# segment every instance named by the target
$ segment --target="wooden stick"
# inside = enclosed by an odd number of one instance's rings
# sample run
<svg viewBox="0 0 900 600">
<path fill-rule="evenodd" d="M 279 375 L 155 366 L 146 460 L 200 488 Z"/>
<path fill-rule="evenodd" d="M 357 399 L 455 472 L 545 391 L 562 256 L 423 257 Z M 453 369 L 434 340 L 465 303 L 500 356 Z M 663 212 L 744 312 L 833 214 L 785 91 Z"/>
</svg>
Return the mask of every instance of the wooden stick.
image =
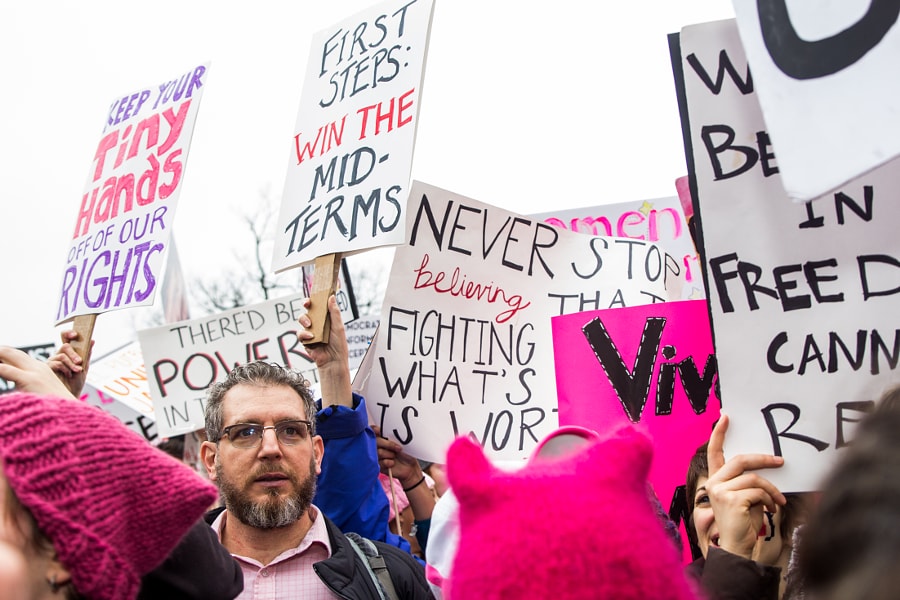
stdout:
<svg viewBox="0 0 900 600">
<path fill-rule="evenodd" d="M 395 514 L 395 521 L 398 532 L 397 535 L 403 537 L 403 531 L 400 518 L 400 512 L 394 489 L 394 479 L 392 475 L 392 470 L 388 467 L 389 486 L 392 506 Z"/>
<path fill-rule="evenodd" d="M 321 256 L 316 259 L 314 268 L 312 288 L 310 292 L 310 306 L 308 315 L 312 322 L 310 330 L 315 336 L 311 339 L 302 341 L 306 345 L 328 343 L 330 331 L 330 320 L 328 310 L 328 298 L 335 293 L 341 262 L 341 253 L 334 253 Z"/>
<path fill-rule="evenodd" d="M 82 367 L 87 368 L 88 359 L 93 331 L 97 316 L 97 314 L 91 314 L 87 315 L 81 315 L 74 317 L 73 325 L 73 329 L 79 336 L 70 342 L 71 346 L 79 355 L 82 359 Z"/>
</svg>

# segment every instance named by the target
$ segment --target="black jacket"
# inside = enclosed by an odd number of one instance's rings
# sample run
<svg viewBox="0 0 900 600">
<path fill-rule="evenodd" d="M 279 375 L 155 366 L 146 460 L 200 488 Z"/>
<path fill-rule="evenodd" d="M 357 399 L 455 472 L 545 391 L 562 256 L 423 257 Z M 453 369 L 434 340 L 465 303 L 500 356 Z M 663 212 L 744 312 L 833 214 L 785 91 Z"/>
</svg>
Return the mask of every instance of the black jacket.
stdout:
<svg viewBox="0 0 900 600">
<path fill-rule="evenodd" d="M 378 600 L 380 596 L 362 558 L 358 556 L 340 529 L 320 511 L 319 514 L 325 519 L 332 555 L 327 559 L 314 564 L 313 568 L 325 585 L 340 597 L 349 600 Z M 425 577 L 424 567 L 408 553 L 394 546 L 380 542 L 372 541 L 385 561 L 398 597 L 402 600 L 435 600 Z M 211 525 L 224 508 L 218 508 L 207 513 L 204 520 Z"/>
<path fill-rule="evenodd" d="M 709 600 L 777 600 L 779 596 L 779 588 L 781 571 L 779 567 L 764 565 L 728 552 L 716 547 L 710 547 L 706 559 L 700 558 L 689 564 L 686 568 L 687 574 L 695 579 Z"/>
<path fill-rule="evenodd" d="M 142 578 L 138 600 L 231 600 L 243 591 L 243 575 L 240 565 L 219 542 L 215 533 L 204 520 L 199 520 L 188 532 L 161 565 Z"/>
<path fill-rule="evenodd" d="M 349 600 L 377 600 L 380 596 L 362 558 L 358 556 L 344 535 L 326 516 L 325 521 L 332 550 L 332 557 L 314 564 L 313 567 L 320 579 L 338 596 Z M 433 600 L 434 597 L 425 578 L 424 568 L 408 553 L 394 546 L 380 542 L 372 541 L 384 559 L 398 596 L 402 600 Z"/>
</svg>

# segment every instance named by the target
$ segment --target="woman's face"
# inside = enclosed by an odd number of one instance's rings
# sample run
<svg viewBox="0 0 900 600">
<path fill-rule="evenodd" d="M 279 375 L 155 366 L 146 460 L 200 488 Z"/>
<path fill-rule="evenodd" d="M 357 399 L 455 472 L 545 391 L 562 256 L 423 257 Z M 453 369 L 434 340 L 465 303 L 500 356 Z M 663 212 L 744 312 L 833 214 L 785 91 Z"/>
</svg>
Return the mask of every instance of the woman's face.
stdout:
<svg viewBox="0 0 900 600">
<path fill-rule="evenodd" d="M 697 483 L 697 489 L 694 498 L 693 522 L 702 554 L 705 559 L 710 546 L 718 546 L 719 536 L 713 511 L 705 488 L 708 477 L 700 476 Z M 752 559 L 763 564 L 772 565 L 776 564 L 784 547 L 784 541 L 781 535 L 781 524 L 782 512 L 779 508 L 775 513 L 764 512 L 763 524 L 758 536 L 752 555 Z"/>
<path fill-rule="evenodd" d="M 0 590 L 17 590 L 15 598 L 25 598 L 36 599 L 45 597 L 51 590 L 48 581 L 48 573 L 55 573 L 58 563 L 53 559 L 52 552 L 41 551 L 34 541 L 34 528 L 30 516 L 24 512 L 21 506 L 15 498 L 0 468 L 0 555 L 4 564 L 0 571 Z"/>
<path fill-rule="evenodd" d="M 25 522 L 20 513 L 18 505 L 15 503 L 7 481 L 0 468 L 0 541 L 8 545 L 23 551 L 25 550 L 27 538 L 24 527 Z"/>
</svg>

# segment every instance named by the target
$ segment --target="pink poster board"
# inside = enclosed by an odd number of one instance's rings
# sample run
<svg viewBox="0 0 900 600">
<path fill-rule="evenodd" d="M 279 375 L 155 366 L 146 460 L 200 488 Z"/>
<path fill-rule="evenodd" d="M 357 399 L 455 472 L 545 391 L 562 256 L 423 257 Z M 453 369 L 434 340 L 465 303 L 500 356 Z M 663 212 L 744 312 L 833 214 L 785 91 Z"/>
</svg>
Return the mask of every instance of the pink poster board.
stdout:
<svg viewBox="0 0 900 600">
<path fill-rule="evenodd" d="M 623 308 L 607 309 L 570 314 L 551 318 L 559 404 L 559 425 L 578 425 L 596 430 L 602 434 L 632 423 L 652 438 L 655 450 L 649 478 L 663 507 L 670 510 L 678 486 L 684 485 L 689 460 L 698 446 L 705 442 L 719 413 L 718 378 L 709 325 L 707 303 L 703 300 L 686 300 Z M 686 560 L 689 555 L 686 531 L 681 524 Z"/>
</svg>

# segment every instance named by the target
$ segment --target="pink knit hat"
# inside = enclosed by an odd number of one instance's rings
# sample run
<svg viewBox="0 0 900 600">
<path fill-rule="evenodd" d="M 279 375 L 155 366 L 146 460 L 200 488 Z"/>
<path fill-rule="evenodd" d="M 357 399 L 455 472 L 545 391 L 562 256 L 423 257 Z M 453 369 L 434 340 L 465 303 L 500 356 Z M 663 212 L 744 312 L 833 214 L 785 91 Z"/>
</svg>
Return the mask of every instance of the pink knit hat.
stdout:
<svg viewBox="0 0 900 600">
<path fill-rule="evenodd" d="M 647 497 L 646 478 L 652 456 L 650 440 L 629 426 L 606 438 L 574 430 L 569 432 L 584 439 L 580 449 L 557 456 L 539 454 L 518 471 L 504 472 L 489 463 L 480 446 L 466 437 L 457 438 L 448 451 L 448 476 L 459 503 L 459 541 L 449 580 L 444 583 L 449 599 L 553 598 L 559 600 L 590 598 L 695 600 L 700 597 L 683 573 L 680 557 L 665 533 Z"/>
<path fill-rule="evenodd" d="M 136 598 L 142 576 L 157 567 L 217 497 L 216 488 L 186 466 L 153 447 L 102 410 L 80 402 L 20 393 L 0 394 L 0 454 L 4 474 L 16 496 L 32 512 L 42 532 L 52 540 L 60 561 L 66 566 L 79 593 L 90 598 L 116 600 Z"/>
</svg>

